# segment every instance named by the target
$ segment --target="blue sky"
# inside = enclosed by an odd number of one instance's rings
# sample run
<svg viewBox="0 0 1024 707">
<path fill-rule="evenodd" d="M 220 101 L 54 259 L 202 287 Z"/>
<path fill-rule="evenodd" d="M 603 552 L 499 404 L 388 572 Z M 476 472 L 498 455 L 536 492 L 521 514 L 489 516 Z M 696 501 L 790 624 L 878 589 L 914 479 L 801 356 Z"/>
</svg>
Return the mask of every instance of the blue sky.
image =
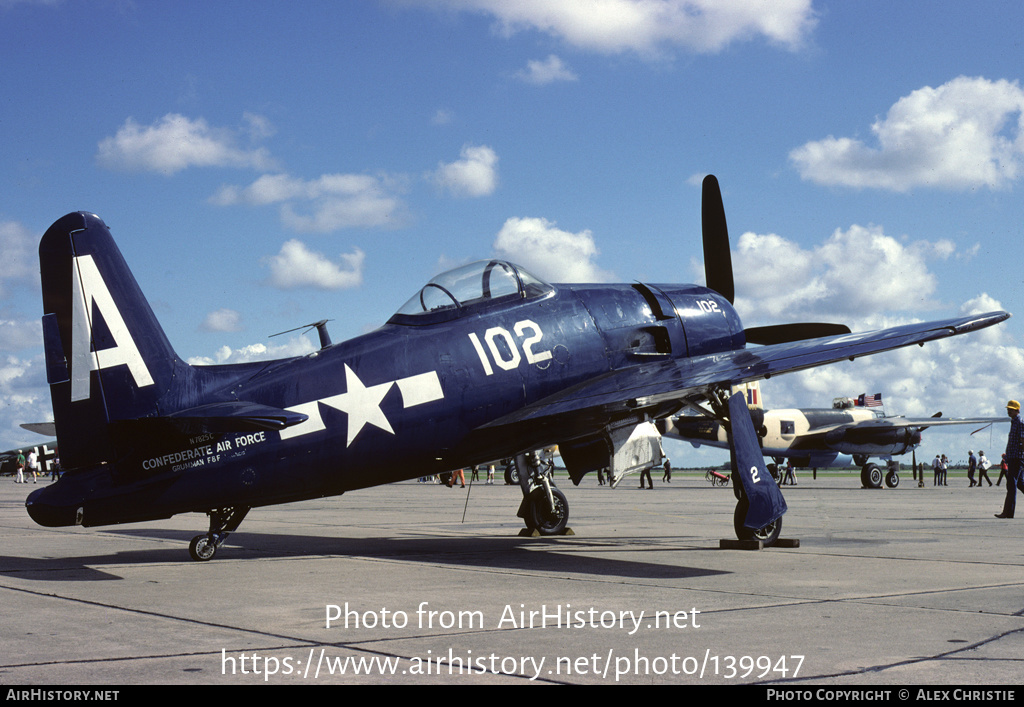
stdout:
<svg viewBox="0 0 1024 707">
<path fill-rule="evenodd" d="M 806 320 L 843 321 L 856 330 L 1002 308 L 1019 316 L 982 334 L 774 379 L 762 388 L 769 406 L 828 406 L 833 397 L 881 391 L 891 414 L 1000 415 L 1007 398 L 1024 398 L 1022 259 L 1024 252 L 1024 98 L 1020 37 L 1024 8 L 1020 3 L 665 0 L 508 1 L 482 0 L 164 3 L 121 0 L 0 0 L 0 59 L 4 68 L 0 152 L 0 449 L 40 440 L 17 424 L 51 417 L 42 364 L 37 242 L 50 223 L 71 210 L 95 211 L 107 222 L 180 355 L 194 362 L 226 362 L 311 351 L 316 336 L 269 335 L 327 317 L 335 342 L 380 326 L 430 276 L 453 265 L 499 254 L 552 281 L 701 282 L 699 179 L 714 172 L 722 183 L 736 266 L 738 310 L 747 325 Z M 973 437 L 927 433 L 922 454 L 963 455 Z M 704 458 L 687 447 L 672 450 L 677 464 Z"/>
</svg>

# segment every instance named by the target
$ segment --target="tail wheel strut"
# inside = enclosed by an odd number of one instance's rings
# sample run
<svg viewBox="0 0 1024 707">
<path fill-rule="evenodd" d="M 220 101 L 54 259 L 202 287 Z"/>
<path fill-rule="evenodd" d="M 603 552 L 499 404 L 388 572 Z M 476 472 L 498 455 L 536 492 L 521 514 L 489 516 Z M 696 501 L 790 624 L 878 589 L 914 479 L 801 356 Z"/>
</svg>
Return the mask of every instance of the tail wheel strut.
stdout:
<svg viewBox="0 0 1024 707">
<path fill-rule="evenodd" d="M 208 561 L 213 558 L 217 550 L 226 539 L 230 533 L 235 531 L 251 508 L 242 506 L 209 510 L 208 515 L 210 519 L 210 529 L 208 533 L 195 536 L 189 544 L 189 553 L 193 560 L 200 561 Z"/>
</svg>

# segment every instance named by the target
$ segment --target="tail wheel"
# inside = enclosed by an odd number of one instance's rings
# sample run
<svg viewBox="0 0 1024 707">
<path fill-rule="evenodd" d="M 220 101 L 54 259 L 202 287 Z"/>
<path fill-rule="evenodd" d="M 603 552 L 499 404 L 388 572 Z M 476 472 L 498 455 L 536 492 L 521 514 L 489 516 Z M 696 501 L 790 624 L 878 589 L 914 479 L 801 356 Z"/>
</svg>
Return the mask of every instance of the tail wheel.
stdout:
<svg viewBox="0 0 1024 707">
<path fill-rule="evenodd" d="M 189 545 L 189 553 L 193 560 L 200 561 L 208 561 L 212 559 L 216 553 L 217 545 L 207 534 L 194 536 Z"/>
<path fill-rule="evenodd" d="M 212 509 L 207 512 L 210 519 L 210 529 L 208 533 L 195 536 L 189 544 L 189 553 L 194 561 L 208 561 L 213 558 L 219 546 L 223 543 L 230 533 L 236 530 L 250 509 L 247 505 Z"/>
<path fill-rule="evenodd" d="M 569 515 L 566 497 L 560 490 L 554 487 L 550 489 L 554 502 L 554 509 L 549 502 L 547 493 L 543 487 L 538 487 L 531 492 L 527 500 L 527 507 L 524 520 L 528 528 L 537 530 L 541 535 L 558 535 L 564 532 Z"/>
<path fill-rule="evenodd" d="M 734 513 L 734 527 L 736 535 L 739 540 L 760 540 L 765 547 L 770 547 L 776 543 L 780 536 L 782 527 L 782 517 L 777 519 L 765 527 L 758 529 L 747 528 L 744 524 L 749 505 L 747 497 L 743 496 L 737 504 Z"/>
</svg>

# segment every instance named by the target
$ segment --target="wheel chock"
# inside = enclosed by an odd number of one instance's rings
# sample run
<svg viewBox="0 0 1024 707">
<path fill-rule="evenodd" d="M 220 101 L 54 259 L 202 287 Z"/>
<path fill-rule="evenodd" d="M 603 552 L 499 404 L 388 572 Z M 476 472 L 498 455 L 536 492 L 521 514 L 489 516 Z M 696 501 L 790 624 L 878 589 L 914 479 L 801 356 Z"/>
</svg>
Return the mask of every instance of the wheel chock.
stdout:
<svg viewBox="0 0 1024 707">
<path fill-rule="evenodd" d="M 720 539 L 720 549 L 760 550 L 765 548 L 762 541 L 754 539 L 750 540 L 726 539 Z M 800 543 L 799 539 L 791 538 L 780 538 L 770 547 L 791 549 L 800 547 Z"/>
<path fill-rule="evenodd" d="M 518 533 L 518 537 L 554 537 L 552 536 L 543 536 L 536 529 L 522 528 Z M 569 527 L 567 527 L 558 535 L 563 536 L 575 536 L 574 531 Z"/>
</svg>

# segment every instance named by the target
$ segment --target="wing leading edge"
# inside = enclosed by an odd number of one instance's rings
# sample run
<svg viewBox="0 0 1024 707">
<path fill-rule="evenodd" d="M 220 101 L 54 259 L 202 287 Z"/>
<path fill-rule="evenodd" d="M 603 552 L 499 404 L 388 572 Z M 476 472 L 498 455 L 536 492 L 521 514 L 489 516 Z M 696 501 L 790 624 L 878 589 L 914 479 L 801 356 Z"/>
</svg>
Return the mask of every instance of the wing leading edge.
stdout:
<svg viewBox="0 0 1024 707">
<path fill-rule="evenodd" d="M 984 314 L 908 325 L 867 332 L 831 336 L 808 340 L 742 349 L 689 358 L 643 364 L 613 371 L 544 399 L 484 426 L 490 433 L 499 428 L 537 422 L 552 423 L 558 418 L 568 416 L 610 420 L 674 400 L 680 401 L 719 386 L 726 387 L 841 361 L 972 332 L 1000 323 L 1011 316 L 1007 312 L 997 311 Z"/>
<path fill-rule="evenodd" d="M 884 417 L 872 420 L 832 425 L 816 428 L 802 434 L 796 434 L 793 440 L 802 443 L 816 443 L 822 440 L 827 441 L 830 436 L 843 434 L 852 431 L 859 431 L 867 433 L 875 433 L 889 429 L 906 428 L 918 428 L 922 431 L 930 427 L 954 425 L 981 425 L 983 430 L 990 425 L 1009 421 L 1008 417 L 994 418 L 924 418 Z"/>
</svg>

